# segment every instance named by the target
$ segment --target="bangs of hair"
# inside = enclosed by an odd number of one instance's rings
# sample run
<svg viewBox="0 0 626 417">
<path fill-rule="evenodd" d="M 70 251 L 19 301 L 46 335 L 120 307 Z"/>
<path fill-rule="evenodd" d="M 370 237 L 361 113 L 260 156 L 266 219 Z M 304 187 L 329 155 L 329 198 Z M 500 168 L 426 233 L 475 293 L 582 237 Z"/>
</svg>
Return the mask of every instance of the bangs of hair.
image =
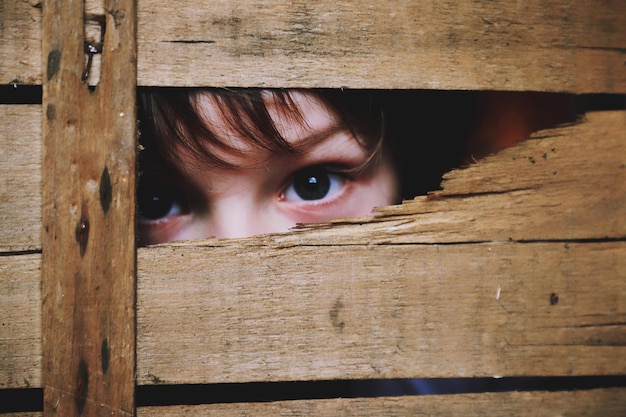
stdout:
<svg viewBox="0 0 626 417">
<path fill-rule="evenodd" d="M 200 101 L 206 97 L 215 103 L 221 119 L 230 129 L 253 146 L 278 155 L 298 155 L 306 151 L 311 144 L 292 145 L 279 131 L 268 109 L 270 102 L 273 110 L 277 111 L 283 120 L 292 121 L 306 127 L 306 119 L 298 105 L 293 101 L 290 90 L 277 89 L 267 90 L 260 89 L 154 88 L 143 92 L 139 111 L 141 144 L 145 147 L 155 148 L 165 162 L 175 167 L 182 162 L 178 156 L 181 148 L 200 158 L 211 165 L 222 168 L 238 168 L 217 154 L 242 154 L 241 150 L 229 143 L 222 132 L 215 131 L 203 118 L 199 109 Z M 384 134 L 384 116 L 381 106 L 371 92 L 351 90 L 305 90 L 316 95 L 327 109 L 338 116 L 343 128 L 348 129 L 357 142 L 368 150 L 369 156 L 360 170 L 366 169 L 381 151 Z"/>
</svg>

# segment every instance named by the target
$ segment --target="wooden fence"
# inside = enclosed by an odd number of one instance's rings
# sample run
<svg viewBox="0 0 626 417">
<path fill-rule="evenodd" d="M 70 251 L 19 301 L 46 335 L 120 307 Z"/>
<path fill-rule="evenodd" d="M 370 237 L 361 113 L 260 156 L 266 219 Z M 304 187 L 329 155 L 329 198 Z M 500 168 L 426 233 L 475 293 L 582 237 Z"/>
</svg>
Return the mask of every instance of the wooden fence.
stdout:
<svg viewBox="0 0 626 417">
<path fill-rule="evenodd" d="M 42 105 L 0 104 L 0 394 L 5 399 L 43 390 L 43 411 L 21 404 L 6 416 L 182 415 L 379 415 L 624 416 L 626 404 L 626 110 L 588 112 L 579 123 L 539 132 L 518 145 L 446 174 L 442 190 L 379 211 L 375 217 L 304 226 L 292 233 L 242 239 L 173 243 L 136 250 L 134 242 L 136 86 L 315 87 L 533 91 L 626 94 L 626 3 L 620 0 L 494 2 L 483 0 L 441 1 L 270 1 L 131 1 L 81 2 L 0 0 L 0 84 L 42 85 Z M 167 392 L 230 389 L 292 383 L 419 378 L 491 378 L 495 377 L 558 378 L 556 389 L 414 396 L 294 398 L 279 395 L 272 401 L 241 399 L 136 405 L 138 393 L 162 386 Z M 98 49 L 87 72 L 86 40 Z M 591 386 L 576 386 L 581 380 L 592 380 Z"/>
</svg>

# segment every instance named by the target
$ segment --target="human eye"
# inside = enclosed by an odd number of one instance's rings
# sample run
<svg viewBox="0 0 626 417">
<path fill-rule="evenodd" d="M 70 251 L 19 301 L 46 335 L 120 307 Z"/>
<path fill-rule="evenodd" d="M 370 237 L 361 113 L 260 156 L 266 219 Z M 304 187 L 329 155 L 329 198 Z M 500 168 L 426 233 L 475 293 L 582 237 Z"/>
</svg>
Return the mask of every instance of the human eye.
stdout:
<svg viewBox="0 0 626 417">
<path fill-rule="evenodd" d="M 169 217 L 178 215 L 184 213 L 184 206 L 182 197 L 171 188 L 166 185 L 150 184 L 140 184 L 138 189 L 137 198 L 140 222 L 146 224 L 163 220 Z"/>
<path fill-rule="evenodd" d="M 291 177 L 287 187 L 282 195 L 285 201 L 316 201 L 326 199 L 340 192 L 346 180 L 346 175 L 323 166 L 306 167 L 298 171 Z"/>
</svg>

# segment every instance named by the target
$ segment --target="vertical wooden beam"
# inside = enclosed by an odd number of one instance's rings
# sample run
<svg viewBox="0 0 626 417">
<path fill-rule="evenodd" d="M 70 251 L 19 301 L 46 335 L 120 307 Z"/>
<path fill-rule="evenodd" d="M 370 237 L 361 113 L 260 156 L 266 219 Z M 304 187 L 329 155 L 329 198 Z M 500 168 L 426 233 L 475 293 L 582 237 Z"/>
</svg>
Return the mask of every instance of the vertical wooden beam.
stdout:
<svg viewBox="0 0 626 417">
<path fill-rule="evenodd" d="M 43 4 L 42 32 L 43 78 L 43 233 L 42 296 L 44 416 L 125 416 L 134 414 L 135 360 L 135 256 L 134 215 L 135 161 L 136 13 L 134 0 L 108 0 L 102 4 L 102 15 L 93 15 L 82 1 L 47 0 Z M 86 76 L 85 27 L 88 19 L 100 25 L 104 40 L 101 45 L 101 71 L 98 86 L 89 87 Z"/>
</svg>

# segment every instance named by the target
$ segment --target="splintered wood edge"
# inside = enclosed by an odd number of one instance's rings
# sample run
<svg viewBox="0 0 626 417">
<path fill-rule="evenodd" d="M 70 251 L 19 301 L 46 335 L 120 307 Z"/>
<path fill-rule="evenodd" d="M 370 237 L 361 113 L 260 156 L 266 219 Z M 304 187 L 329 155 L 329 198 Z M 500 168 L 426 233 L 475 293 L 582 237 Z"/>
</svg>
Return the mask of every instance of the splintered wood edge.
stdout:
<svg viewBox="0 0 626 417">
<path fill-rule="evenodd" d="M 626 237 L 626 117 L 626 111 L 589 112 L 578 123 L 540 131 L 513 147 L 501 150 L 468 166 L 455 169 L 444 175 L 441 189 L 397 205 L 375 208 L 373 216 L 347 219 L 337 219 L 326 223 L 300 224 L 286 234 L 271 234 L 240 239 L 213 239 L 172 242 L 155 246 L 187 247 L 257 246 L 284 247 L 304 245 L 411 243 L 455 243 L 483 241 L 536 241 L 540 240 L 621 239 Z M 548 216 L 542 219 L 547 207 L 549 212 L 574 211 L 572 216 L 557 219 L 557 224 L 550 226 L 554 219 Z M 595 215 L 592 222 L 583 216 L 589 210 L 606 211 L 605 216 Z"/>
</svg>

